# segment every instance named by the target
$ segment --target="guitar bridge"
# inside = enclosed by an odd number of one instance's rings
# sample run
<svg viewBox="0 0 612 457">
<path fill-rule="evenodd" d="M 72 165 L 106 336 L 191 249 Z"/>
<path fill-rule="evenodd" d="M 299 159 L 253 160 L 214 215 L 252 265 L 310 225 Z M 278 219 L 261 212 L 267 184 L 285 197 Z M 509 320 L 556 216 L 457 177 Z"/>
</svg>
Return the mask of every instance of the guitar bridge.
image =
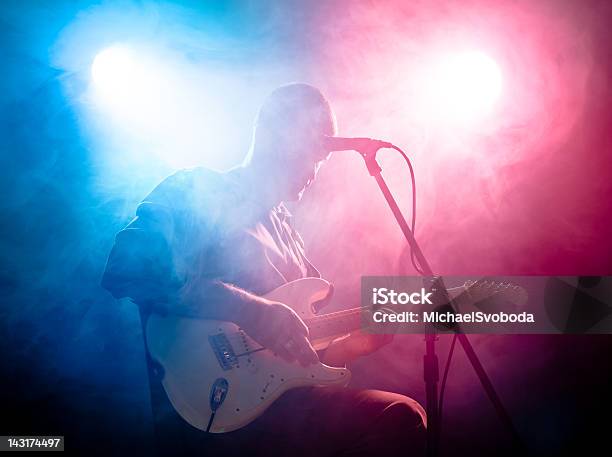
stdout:
<svg viewBox="0 0 612 457">
<path fill-rule="evenodd" d="M 227 337 L 224 333 L 220 333 L 208 337 L 209 342 L 222 369 L 226 371 L 238 366 L 238 359 L 232 346 Z"/>
</svg>

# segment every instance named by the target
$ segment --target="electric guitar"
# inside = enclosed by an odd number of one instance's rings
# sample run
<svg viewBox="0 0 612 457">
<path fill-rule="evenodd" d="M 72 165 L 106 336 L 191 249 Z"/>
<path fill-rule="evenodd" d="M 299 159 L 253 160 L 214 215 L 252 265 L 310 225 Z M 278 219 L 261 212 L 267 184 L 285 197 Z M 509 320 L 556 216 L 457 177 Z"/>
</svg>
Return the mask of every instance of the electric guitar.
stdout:
<svg viewBox="0 0 612 457">
<path fill-rule="evenodd" d="M 264 412 L 278 397 L 291 388 L 315 385 L 319 386 L 346 385 L 351 377 L 350 370 L 325 365 L 319 362 L 305 367 L 296 362 L 288 363 L 271 351 L 262 347 L 235 324 L 230 322 L 183 318 L 153 314 L 149 318 L 145 329 L 147 346 L 150 354 L 164 369 L 162 384 L 172 405 L 184 420 L 200 430 L 215 433 L 231 432 L 248 424 Z M 330 299 L 333 289 L 331 284 L 320 278 L 304 278 L 286 284 L 266 294 L 265 298 L 283 303 L 292 308 L 308 326 L 312 345 L 317 350 L 324 348 L 334 339 L 361 327 L 363 308 L 357 308 L 320 315 L 316 314 Z M 462 292 L 455 300 L 473 302 L 498 294 L 511 295 L 519 290 L 518 286 L 508 287 L 480 282 L 449 290 Z"/>
</svg>

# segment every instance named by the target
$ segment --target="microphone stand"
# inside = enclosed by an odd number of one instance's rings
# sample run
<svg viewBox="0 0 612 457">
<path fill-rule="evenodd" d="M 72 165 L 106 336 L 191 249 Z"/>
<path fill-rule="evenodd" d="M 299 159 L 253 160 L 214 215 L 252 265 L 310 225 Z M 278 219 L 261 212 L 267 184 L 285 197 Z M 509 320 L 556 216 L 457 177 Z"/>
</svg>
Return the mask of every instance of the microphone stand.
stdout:
<svg viewBox="0 0 612 457">
<path fill-rule="evenodd" d="M 435 344 L 438 339 L 434 325 L 426 326 L 425 335 L 424 376 L 426 397 L 427 429 L 427 457 L 436 457 L 439 449 L 440 425 L 438 398 L 439 367 L 435 348 Z M 435 276 L 384 179 L 381 174 L 382 170 L 376 159 L 376 154 L 382 146 L 374 144 L 356 149 L 364 158 L 369 174 L 374 177 L 421 268 L 423 276 Z M 476 373 L 485 392 L 492 404 L 499 418 L 511 434 L 516 450 L 524 452 L 525 448 L 515 428 L 509 415 L 467 337 L 456 324 L 453 328 L 461 345 Z M 447 299 L 448 305 L 455 311 L 441 278 L 435 280 L 437 292 Z"/>
</svg>

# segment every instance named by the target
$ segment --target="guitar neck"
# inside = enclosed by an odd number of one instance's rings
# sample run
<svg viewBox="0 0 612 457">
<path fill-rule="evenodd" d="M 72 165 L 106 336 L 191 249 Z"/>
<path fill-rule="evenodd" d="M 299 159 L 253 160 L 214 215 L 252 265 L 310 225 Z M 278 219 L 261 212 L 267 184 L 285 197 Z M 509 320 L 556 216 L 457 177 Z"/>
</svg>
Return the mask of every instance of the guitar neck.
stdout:
<svg viewBox="0 0 612 457">
<path fill-rule="evenodd" d="M 309 329 L 311 340 L 324 339 L 343 335 L 360 328 L 362 324 L 362 313 L 372 311 L 368 307 L 359 307 L 318 316 L 304 321 Z M 454 303 L 459 308 L 474 301 L 472 297 L 463 287 L 448 288 L 448 292 Z"/>
<path fill-rule="evenodd" d="M 323 315 L 308 319 L 305 322 L 309 329 L 311 340 L 323 339 L 346 334 L 361 327 L 361 314 L 368 310 L 365 308 L 354 308 L 346 310 Z"/>
</svg>

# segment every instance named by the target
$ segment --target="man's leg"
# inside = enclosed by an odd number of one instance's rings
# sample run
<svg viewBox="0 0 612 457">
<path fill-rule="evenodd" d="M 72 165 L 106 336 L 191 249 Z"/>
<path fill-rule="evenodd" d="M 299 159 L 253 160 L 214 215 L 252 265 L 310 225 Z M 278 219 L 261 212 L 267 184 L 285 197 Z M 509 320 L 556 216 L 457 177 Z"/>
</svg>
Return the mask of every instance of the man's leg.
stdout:
<svg viewBox="0 0 612 457">
<path fill-rule="evenodd" d="M 225 456 L 243 455 L 272 457 L 277 456 L 343 457 L 372 456 L 424 456 L 426 436 L 426 418 L 424 410 L 414 399 L 398 394 L 375 390 L 357 390 L 330 387 L 324 388 L 310 387 L 294 389 L 286 393 L 274 403 L 263 415 L 247 426 L 234 432 L 222 434 L 206 434 L 192 427 L 177 416 L 175 420 L 181 421 L 180 434 L 173 433 L 171 440 L 174 452 L 167 455 L 213 455 L 220 452 Z"/>
<path fill-rule="evenodd" d="M 313 388 L 294 389 L 288 392 L 271 406 L 265 414 L 241 431 L 245 437 L 257 437 L 250 447 L 257 455 L 302 456 L 380 456 L 410 455 L 419 456 L 424 454 L 426 437 L 426 418 L 424 410 L 414 399 L 398 394 L 374 390 L 355 390 L 344 388 Z"/>
</svg>

